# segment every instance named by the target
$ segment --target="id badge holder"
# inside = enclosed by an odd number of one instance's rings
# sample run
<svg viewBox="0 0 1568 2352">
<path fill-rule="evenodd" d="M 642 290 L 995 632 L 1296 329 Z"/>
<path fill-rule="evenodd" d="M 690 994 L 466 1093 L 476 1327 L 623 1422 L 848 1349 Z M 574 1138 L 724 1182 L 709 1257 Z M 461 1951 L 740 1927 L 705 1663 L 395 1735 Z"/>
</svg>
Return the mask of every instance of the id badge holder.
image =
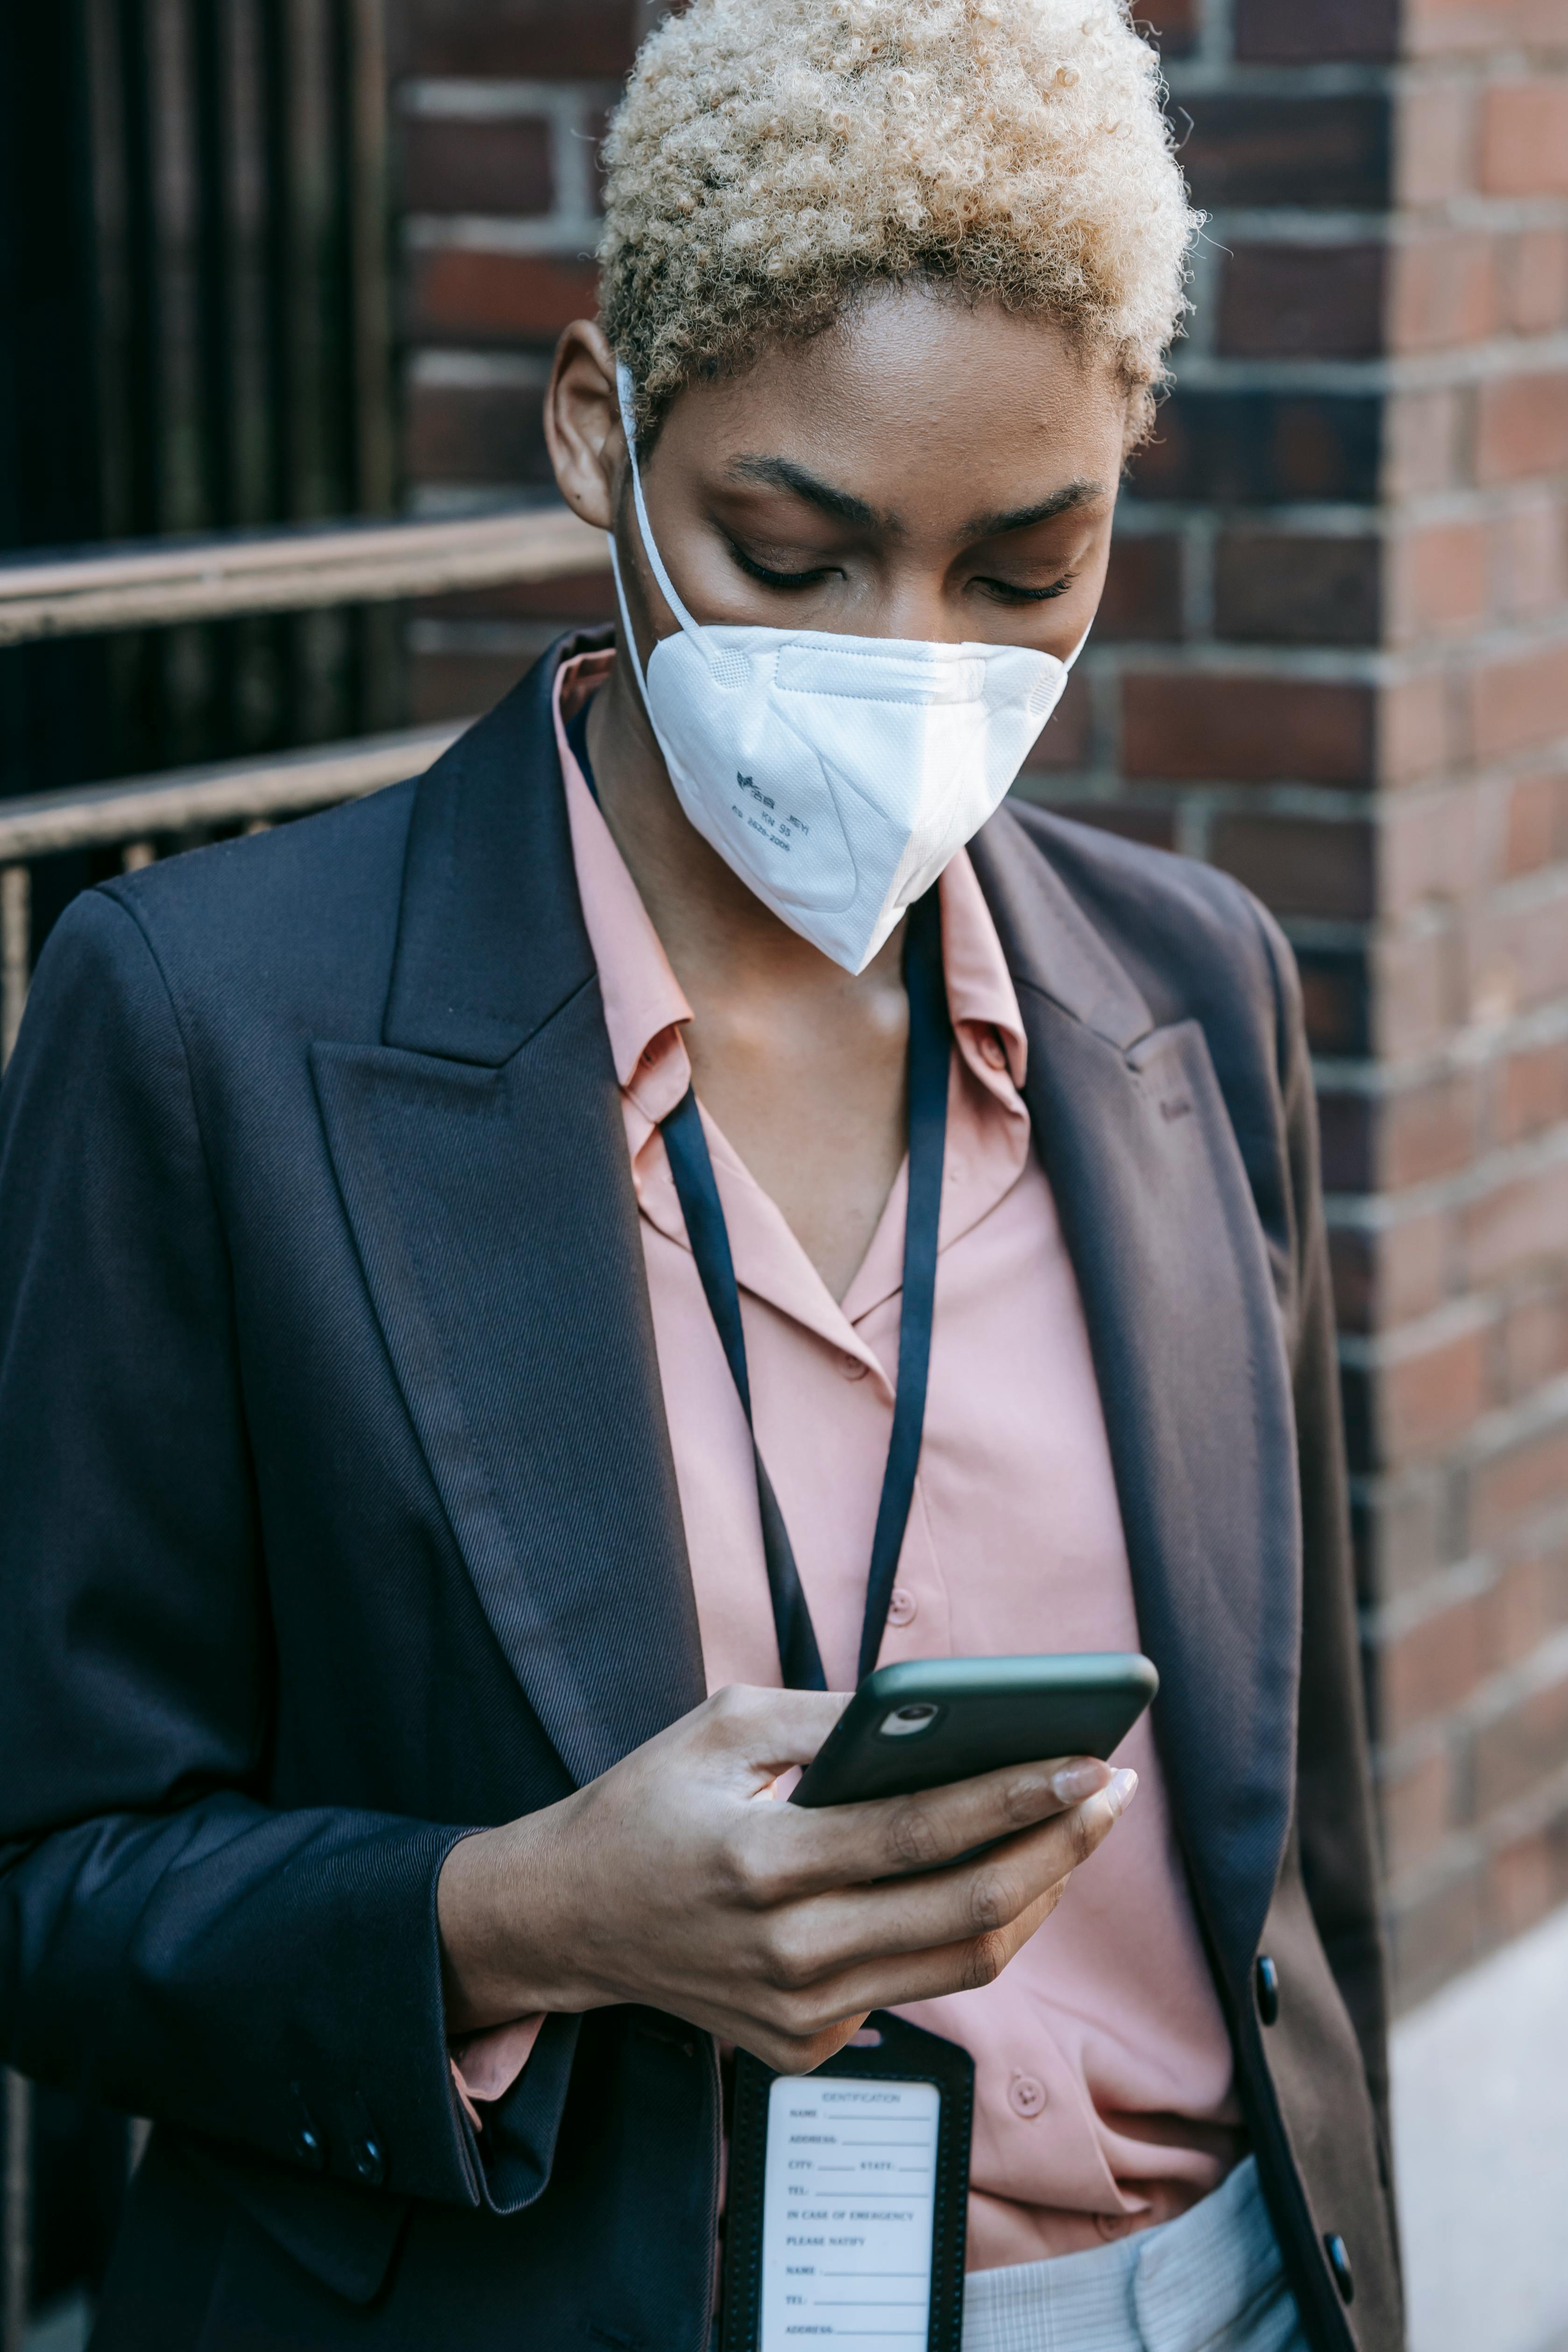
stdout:
<svg viewBox="0 0 1568 2352">
<path fill-rule="evenodd" d="M 857 2352 L 960 2352 L 974 2065 L 967 2051 L 885 2012 L 875 2012 L 859 2037 L 808 2076 L 779 2075 L 745 2052 L 737 2052 L 727 2204 L 722 2352 L 798 2352 L 804 2343 L 853 2343 Z"/>
</svg>

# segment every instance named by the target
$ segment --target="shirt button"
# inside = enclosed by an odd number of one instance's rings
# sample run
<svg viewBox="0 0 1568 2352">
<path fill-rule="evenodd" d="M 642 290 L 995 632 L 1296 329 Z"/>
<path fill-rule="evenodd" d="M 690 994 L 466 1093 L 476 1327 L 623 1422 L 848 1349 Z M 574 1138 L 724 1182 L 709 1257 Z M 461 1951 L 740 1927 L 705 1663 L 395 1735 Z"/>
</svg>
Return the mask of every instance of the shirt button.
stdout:
<svg viewBox="0 0 1568 2352">
<path fill-rule="evenodd" d="M 839 1359 L 839 1367 L 842 1375 L 846 1380 L 858 1381 L 865 1377 L 869 1368 L 862 1360 L 844 1352 Z"/>
<path fill-rule="evenodd" d="M 1001 1042 L 994 1031 L 987 1031 L 980 1040 L 980 1052 L 985 1061 L 994 1069 L 1001 1069 L 1006 1064 L 1006 1053 Z"/>
<path fill-rule="evenodd" d="M 915 1595 L 906 1588 L 895 1586 L 891 1595 L 887 1615 L 888 1623 L 895 1627 L 902 1627 L 912 1622 L 917 1613 L 918 1604 Z"/>
<path fill-rule="evenodd" d="M 1130 2217 L 1119 2214 L 1102 2213 L 1095 2216 L 1095 2226 L 1102 2238 L 1108 2242 L 1123 2235 L 1127 2229 Z"/>
<path fill-rule="evenodd" d="M 1009 2091 L 1009 2103 L 1018 2115 L 1026 2119 L 1032 2119 L 1040 2115 L 1047 2105 L 1047 2093 L 1042 2082 L 1031 2076 L 1020 2075 L 1014 2078 Z"/>
<path fill-rule="evenodd" d="M 657 1059 L 656 1049 L 651 1045 L 644 1049 L 640 1057 L 641 1065 L 645 1067 L 652 1067 Z"/>
</svg>

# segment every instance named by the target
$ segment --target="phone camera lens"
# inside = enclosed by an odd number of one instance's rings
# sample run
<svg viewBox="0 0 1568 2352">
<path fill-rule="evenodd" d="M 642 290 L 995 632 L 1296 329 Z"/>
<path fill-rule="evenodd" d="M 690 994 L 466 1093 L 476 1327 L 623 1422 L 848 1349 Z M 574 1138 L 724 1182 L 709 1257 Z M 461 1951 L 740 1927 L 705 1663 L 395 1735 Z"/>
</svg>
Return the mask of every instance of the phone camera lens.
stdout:
<svg viewBox="0 0 1568 2352">
<path fill-rule="evenodd" d="M 892 1711 L 884 1717 L 880 1727 L 882 1734 L 888 1737 L 905 1737 L 925 1732 L 936 1718 L 940 1711 L 936 1705 L 926 1703 L 913 1703 Z"/>
</svg>

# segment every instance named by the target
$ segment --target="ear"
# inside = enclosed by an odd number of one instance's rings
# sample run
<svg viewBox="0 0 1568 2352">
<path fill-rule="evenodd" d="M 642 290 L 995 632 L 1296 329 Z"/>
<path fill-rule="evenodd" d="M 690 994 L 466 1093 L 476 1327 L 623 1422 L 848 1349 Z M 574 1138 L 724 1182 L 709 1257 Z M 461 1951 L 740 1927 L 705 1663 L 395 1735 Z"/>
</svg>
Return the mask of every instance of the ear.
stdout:
<svg viewBox="0 0 1568 2352">
<path fill-rule="evenodd" d="M 616 367 L 612 351 L 597 322 L 579 320 L 567 326 L 557 346 L 544 406 L 544 433 L 558 488 L 570 509 L 597 530 L 611 530 L 615 523 L 614 488 L 617 473 L 625 455 L 616 388 Z"/>
</svg>

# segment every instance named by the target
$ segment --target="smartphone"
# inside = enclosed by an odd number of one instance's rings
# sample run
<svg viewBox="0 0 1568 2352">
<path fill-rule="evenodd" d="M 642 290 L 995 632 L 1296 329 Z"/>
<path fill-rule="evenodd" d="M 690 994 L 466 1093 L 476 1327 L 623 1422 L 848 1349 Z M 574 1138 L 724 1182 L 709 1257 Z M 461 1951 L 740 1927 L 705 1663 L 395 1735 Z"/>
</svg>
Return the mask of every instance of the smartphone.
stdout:
<svg viewBox="0 0 1568 2352">
<path fill-rule="evenodd" d="M 1089 1653 L 905 1661 L 877 1669 L 861 1686 L 793 1792 L 791 1801 L 812 1807 L 904 1795 L 967 1780 L 1008 1765 L 1078 1756 L 1109 1759 L 1158 1691 L 1158 1674 L 1151 1661 L 1140 1654 Z"/>
</svg>

